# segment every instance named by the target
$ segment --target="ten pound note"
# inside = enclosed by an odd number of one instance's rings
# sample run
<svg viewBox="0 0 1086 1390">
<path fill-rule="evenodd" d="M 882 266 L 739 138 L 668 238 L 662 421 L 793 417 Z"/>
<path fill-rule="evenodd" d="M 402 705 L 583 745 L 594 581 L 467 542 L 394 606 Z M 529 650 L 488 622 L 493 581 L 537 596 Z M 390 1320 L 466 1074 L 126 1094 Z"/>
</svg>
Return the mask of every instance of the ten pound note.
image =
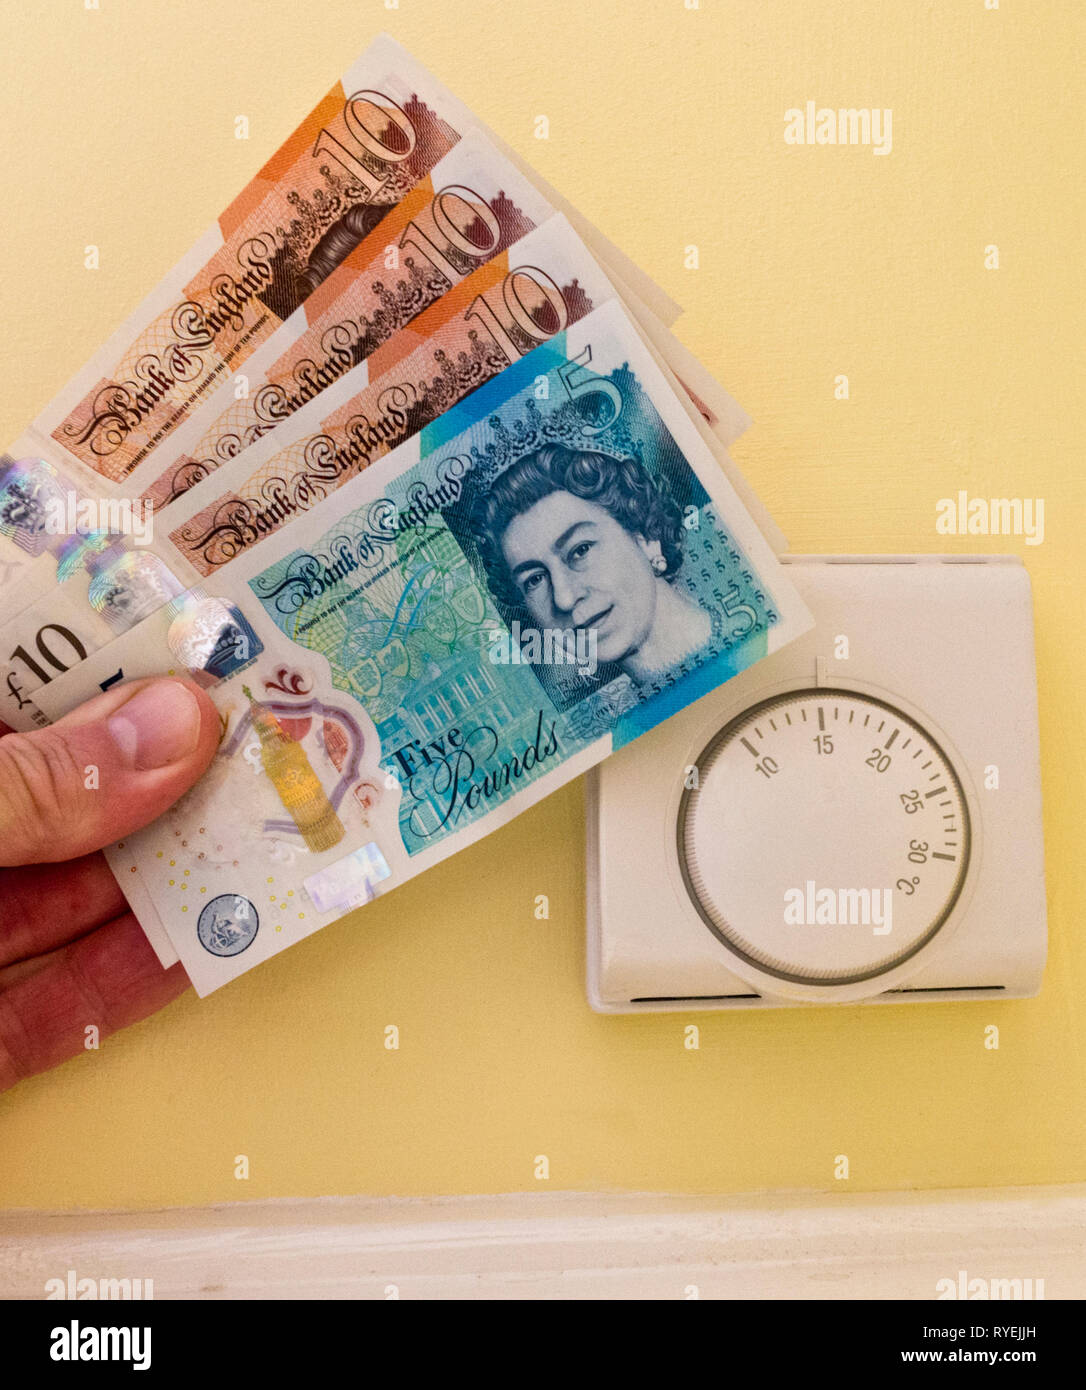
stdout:
<svg viewBox="0 0 1086 1390">
<path fill-rule="evenodd" d="M 34 694 L 52 678 L 47 664 L 68 669 L 111 642 L 147 614 L 294 517 L 539 344 L 618 292 L 563 214 L 554 215 L 487 260 L 351 368 L 349 354 L 326 387 L 305 402 L 288 398 L 283 420 L 271 431 L 250 421 L 255 440 L 227 457 L 194 468 L 209 475 L 171 503 L 166 534 L 144 536 L 144 546 L 90 552 L 52 577 L 34 572 L 12 599 L 0 632 L 0 718 L 20 729 L 46 722 Z M 776 549 L 780 547 L 766 516 L 719 445 L 742 429 L 745 419 L 734 403 L 669 336 L 662 342 L 665 360 L 682 374 L 686 393 L 713 431 L 719 458 Z M 656 348 L 665 331 L 627 289 L 627 306 Z M 180 462 L 167 468 L 165 477 L 193 479 Z M 453 153 L 473 159 L 471 137 L 464 138 Z M 502 178 L 507 187 L 518 175 L 505 164 Z M 305 358 L 307 334 L 291 352 Z M 522 184 L 517 190 L 526 206 L 533 195 Z M 268 392 L 281 397 L 280 383 L 268 383 Z M 342 315 L 343 294 L 334 303 L 334 314 Z M 493 199 L 502 208 L 510 201 L 501 194 Z"/>
<path fill-rule="evenodd" d="M 30 556 L 43 559 L 26 592 L 39 597 L 59 575 L 33 522 L 36 495 L 78 489 L 94 496 L 135 496 L 146 490 L 160 504 L 171 496 L 175 437 L 204 443 L 193 417 L 206 418 L 206 404 L 272 339 L 280 352 L 310 321 L 306 306 L 317 295 L 314 317 L 356 273 L 367 273 L 376 244 L 402 250 L 419 285 L 433 293 L 454 284 L 461 259 L 478 264 L 495 248 L 472 244 L 476 225 L 458 221 L 465 208 L 450 188 L 443 199 L 433 183 L 464 135 L 473 136 L 463 160 L 492 161 L 519 163 L 455 96 L 393 40 L 381 35 L 337 82 L 208 231 L 11 447 L 10 459 L 44 459 L 47 465 L 44 479 L 6 478 L 0 458 L 0 584 L 18 579 Z M 678 307 L 536 176 L 520 169 L 521 213 L 531 219 L 527 204 L 565 211 L 593 247 L 654 310 L 670 323 Z M 389 307 L 377 289 L 354 306 L 385 315 Z M 396 211 L 386 231 L 376 231 Z"/>
<path fill-rule="evenodd" d="M 811 625 L 810 616 L 668 379 L 617 301 L 592 309 L 291 522 L 41 691 L 46 714 L 56 716 L 101 686 L 163 669 L 188 672 L 208 688 L 223 718 L 223 739 L 207 776 L 162 819 L 108 851 L 111 865 L 141 919 L 150 905 L 201 995 L 478 839 Z"/>
<path fill-rule="evenodd" d="M 113 482 L 122 482 L 184 420 L 228 370 L 235 369 L 292 314 L 421 178 L 453 147 L 472 122 L 471 114 L 392 41 L 378 38 L 324 98 L 194 248 L 32 426 L 27 438 L 60 447 L 60 462 Z"/>
</svg>

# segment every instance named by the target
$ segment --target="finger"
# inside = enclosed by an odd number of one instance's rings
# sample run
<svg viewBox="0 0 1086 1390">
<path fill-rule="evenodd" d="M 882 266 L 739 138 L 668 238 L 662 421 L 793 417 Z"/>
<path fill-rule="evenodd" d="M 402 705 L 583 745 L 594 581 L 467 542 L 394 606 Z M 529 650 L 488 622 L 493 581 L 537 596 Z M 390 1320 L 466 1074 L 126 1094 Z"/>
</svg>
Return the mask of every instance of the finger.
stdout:
<svg viewBox="0 0 1086 1390">
<path fill-rule="evenodd" d="M 156 818 L 193 784 L 211 761 L 221 732 L 218 714 L 208 696 L 191 682 L 164 676 L 123 685 L 89 701 L 50 727 L 31 733 L 11 733 L 0 739 L 0 865 L 54 862 L 80 856 L 126 836 Z"/>
<path fill-rule="evenodd" d="M 3 870 L 0 915 L 0 968 L 18 959 L 49 952 L 120 915 L 126 908 L 125 898 L 103 856 L 98 852 L 60 865 L 40 864 Z"/>
<path fill-rule="evenodd" d="M 83 1052 L 91 1025 L 98 1029 L 99 1040 L 153 1013 L 189 988 L 188 978 L 180 964 L 164 971 L 135 918 L 129 912 L 53 954 L 0 971 L 0 1090 Z"/>
</svg>

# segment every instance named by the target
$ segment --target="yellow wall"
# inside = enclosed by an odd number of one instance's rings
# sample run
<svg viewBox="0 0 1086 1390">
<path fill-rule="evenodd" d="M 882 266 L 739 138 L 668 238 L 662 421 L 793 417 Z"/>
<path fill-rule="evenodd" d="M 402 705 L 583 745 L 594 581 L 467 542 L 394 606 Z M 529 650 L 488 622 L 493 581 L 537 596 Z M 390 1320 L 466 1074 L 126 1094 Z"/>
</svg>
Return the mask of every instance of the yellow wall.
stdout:
<svg viewBox="0 0 1086 1390">
<path fill-rule="evenodd" d="M 833 1156 L 848 1153 L 854 1190 L 1086 1179 L 1086 948 L 1084 648 L 1081 67 L 1086 10 L 1077 0 L 908 0 L 699 0 L 477 0 L 319 0 L 101 0 L 98 12 L 75 0 L 0 0 L 4 226 L 0 305 L 4 342 L 0 437 L 11 440 L 197 237 L 380 27 L 395 33 L 688 308 L 678 330 L 757 420 L 734 453 L 798 551 L 935 550 L 934 501 L 954 492 L 1046 498 L 1045 544 L 974 539 L 958 545 L 1024 553 L 1035 585 L 1051 938 L 1047 983 L 1037 1002 L 700 1016 L 701 1051 L 682 1048 L 683 1015 L 608 1019 L 590 1014 L 583 995 L 583 798 L 574 784 L 487 841 L 201 1002 L 191 995 L 145 1024 L 0 1101 L 0 1204 L 51 1207 L 208 1203 L 283 1195 L 534 1190 L 533 1156 L 549 1155 L 552 1186 L 718 1191 L 833 1187 Z M 894 109 L 894 151 L 785 146 L 783 112 L 806 102 Z M 550 895 L 550 922 L 533 919 L 535 894 Z M 849 375 L 851 401 L 833 400 L 835 374 Z M 83 270 L 85 244 L 101 247 L 101 269 Z M 700 246 L 701 270 L 683 270 L 686 244 Z M 251 1180 L 234 1180 L 234 1155 L 249 1155 Z M 381 1045 L 387 1023 L 402 1030 L 398 1053 Z M 532 138 L 536 115 L 550 115 L 550 141 Z M 981 1046 L 989 1022 L 1001 1027 L 1000 1051 Z M 234 140 L 235 115 L 250 116 L 251 140 Z M 1001 269 L 983 269 L 984 246 L 998 244 Z"/>
</svg>

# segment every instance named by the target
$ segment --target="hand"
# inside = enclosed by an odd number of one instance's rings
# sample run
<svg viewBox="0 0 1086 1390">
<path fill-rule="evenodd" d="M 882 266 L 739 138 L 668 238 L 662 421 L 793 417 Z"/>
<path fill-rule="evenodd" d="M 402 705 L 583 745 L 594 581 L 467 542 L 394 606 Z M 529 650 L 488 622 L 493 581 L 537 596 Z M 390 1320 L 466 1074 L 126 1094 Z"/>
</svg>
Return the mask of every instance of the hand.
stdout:
<svg viewBox="0 0 1086 1390">
<path fill-rule="evenodd" d="M 219 716 L 208 696 L 188 680 L 155 678 L 125 684 L 93 699 L 44 730 L 28 734 L 10 733 L 0 724 L 0 980 L 0 1091 L 83 1051 L 88 1024 L 97 1026 L 101 1038 L 154 1012 L 183 992 L 190 984 L 180 964 L 163 970 L 99 850 L 156 819 L 196 781 L 210 763 L 220 736 Z"/>
</svg>

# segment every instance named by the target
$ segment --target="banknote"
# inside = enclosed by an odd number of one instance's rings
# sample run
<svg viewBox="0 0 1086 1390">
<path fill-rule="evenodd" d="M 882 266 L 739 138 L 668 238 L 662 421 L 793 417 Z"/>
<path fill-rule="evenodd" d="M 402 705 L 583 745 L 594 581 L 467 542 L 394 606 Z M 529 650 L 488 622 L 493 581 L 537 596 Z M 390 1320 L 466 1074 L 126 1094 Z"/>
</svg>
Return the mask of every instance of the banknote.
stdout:
<svg viewBox="0 0 1086 1390">
<path fill-rule="evenodd" d="M 204 577 L 277 530 L 537 346 L 618 293 L 564 215 L 557 214 L 543 226 L 526 234 L 505 254 L 478 269 L 366 362 L 343 376 L 297 414 L 191 491 L 165 520 L 170 545 L 161 553 L 174 572 L 185 576 L 191 567 Z M 684 389 L 709 426 L 723 422 L 691 388 Z M 629 290 L 624 301 L 643 333 L 653 324 L 650 312 L 631 303 Z"/>
<path fill-rule="evenodd" d="M 12 446 L 10 459 L 40 457 L 56 470 L 68 490 L 130 494 L 133 474 L 186 422 L 212 392 L 296 312 L 468 130 L 479 127 L 555 208 L 567 212 L 581 233 L 666 323 L 679 312 L 672 300 L 474 118 L 468 108 L 396 42 L 382 34 L 350 68 L 202 238 Z M 5 495 L 0 476 L 0 578 L 10 579 L 24 567 L 26 554 L 26 496 Z M 146 484 L 158 476 L 152 465 L 140 473 Z"/>
<path fill-rule="evenodd" d="M 92 473 L 119 482 L 171 431 L 224 373 L 240 363 L 294 311 L 392 207 L 446 154 L 473 122 L 466 107 L 438 85 L 399 46 L 384 38 L 375 41 L 321 100 L 210 229 L 70 385 L 35 421 L 35 430 L 61 448 L 63 463 L 73 459 Z"/>
<path fill-rule="evenodd" d="M 227 372 L 237 368 L 289 316 L 474 123 L 466 107 L 438 84 L 398 45 L 383 35 L 352 65 L 211 227 L 58 396 L 44 409 L 10 451 L 12 458 L 42 457 L 70 490 L 120 491 L 133 470 L 180 425 Z M 7 573 L 17 568 L 28 546 L 26 487 L 17 477 L 14 496 L 0 485 L 0 558 Z M 33 546 L 35 511 L 31 506 L 29 535 Z"/>
<path fill-rule="evenodd" d="M 177 515 L 156 557 L 125 553 L 125 540 L 82 555 L 75 537 L 69 576 L 59 585 L 33 571 L 8 604 L 9 618 L 0 628 L 0 713 L 12 727 L 27 729 L 48 722 L 32 697 L 36 689 L 113 639 L 156 606 L 282 524 L 520 356 L 593 306 L 613 297 L 618 290 L 562 214 L 556 214 L 479 267 L 357 365 L 247 449 L 242 450 L 169 508 L 165 524 Z M 642 332 L 682 367 L 686 395 L 718 438 L 731 440 L 748 422 L 741 411 L 627 287 L 623 295 Z M 723 451 L 719 459 L 767 536 L 774 525 Z M 111 499 L 109 509 L 144 506 L 149 536 L 153 502 Z M 457 145 L 454 155 L 470 144 L 470 135 Z M 777 536 L 770 536 L 775 550 L 785 548 Z"/>
<path fill-rule="evenodd" d="M 448 291 L 554 213 L 554 207 L 479 131 L 469 131 L 397 204 L 309 298 L 249 357 L 243 374 L 236 374 L 206 399 L 155 456 L 153 481 L 146 481 L 147 469 L 133 473 L 131 485 L 162 507 L 264 435 L 354 367 L 370 360 L 389 341 L 419 340 L 407 327 Z"/>
<path fill-rule="evenodd" d="M 116 634 L 79 600 L 53 596 L 58 578 L 106 589 L 97 552 L 109 549 L 112 536 L 87 523 L 52 531 L 41 521 L 53 501 L 129 505 L 144 487 L 149 501 L 169 501 L 195 473 L 163 454 L 217 395 L 218 385 L 271 340 L 276 349 L 266 360 L 276 365 L 307 318 L 306 304 L 333 315 L 324 331 L 350 332 L 346 318 L 332 308 L 379 256 L 404 253 L 409 299 L 422 309 L 431 295 L 418 295 L 420 276 L 439 290 L 490 254 L 486 233 L 498 226 L 502 244 L 558 207 L 565 208 L 598 253 L 671 321 L 677 308 L 625 257 L 495 139 L 478 131 L 468 109 L 396 43 L 382 35 L 323 100 L 209 232 L 12 448 L 17 460 L 0 458 L 0 570 L 7 623 L 0 637 L 0 717 L 23 729 L 45 721 L 29 695 Z M 390 312 L 401 322 L 412 306 L 393 304 L 403 284 L 398 278 L 367 315 L 367 338 L 380 337 Z M 490 191 L 486 208 L 477 205 L 468 179 Z M 168 571 L 150 576 L 152 587 L 174 588 Z M 101 524 L 129 536 L 133 526 L 107 520 Z M 364 295 L 356 292 L 349 307 L 362 310 Z M 403 207 L 387 235 L 378 230 Z M 466 132 L 464 156 L 456 153 Z"/>
<path fill-rule="evenodd" d="M 371 381 L 431 334 L 435 320 L 424 311 L 491 261 L 508 251 L 556 211 L 544 194 L 479 131 L 469 131 L 401 201 L 292 316 L 252 354 L 244 369 L 208 396 L 149 463 L 133 473 L 130 486 L 163 507 L 264 436 L 354 368 L 366 363 Z M 514 285 L 505 296 L 515 322 L 504 327 L 485 303 L 475 306 L 476 331 L 498 341 L 498 351 L 512 350 L 521 336 L 536 332 L 531 309 L 520 306 Z M 728 397 L 722 406 L 728 443 L 742 427 L 740 412 Z M 619 284 L 621 279 L 596 237 L 595 256 Z M 699 398 L 700 407 L 713 419 L 713 405 Z M 640 301 L 633 288 L 626 288 L 626 299 Z"/>
<path fill-rule="evenodd" d="M 516 361 L 597 306 L 616 297 L 616 291 L 565 218 L 559 214 L 517 242 L 510 253 L 481 267 L 418 319 L 410 333 L 399 335 L 378 365 L 372 360 L 349 372 L 289 421 L 189 493 L 163 520 L 171 547 L 165 561 L 182 574 L 190 566 L 201 579 L 286 525 Z"/>
<path fill-rule="evenodd" d="M 235 457 L 167 515 L 180 514 L 162 560 L 125 551 L 120 544 L 86 556 L 62 584 L 39 580 L 35 572 L 12 594 L 8 619 L 0 630 L 0 650 L 5 662 L 0 708 L 14 728 L 47 722 L 30 697 L 43 683 L 105 645 L 151 610 L 242 549 L 242 541 L 230 546 L 227 536 L 241 537 L 241 513 L 253 511 L 252 539 L 265 535 L 390 448 L 561 327 L 617 292 L 561 213 L 543 227 L 518 238 L 511 254 L 502 252 L 459 281 L 459 293 L 442 295 L 417 321 L 390 336 L 373 361 L 367 357 L 272 433 L 261 436 L 261 446 Z M 223 497 L 219 480 L 226 473 L 246 497 Z M 200 545 L 200 534 L 209 528 L 223 539 Z M 228 528 L 211 519 L 229 509 L 232 519 Z M 503 192 L 504 207 L 514 206 Z"/>
<path fill-rule="evenodd" d="M 108 852 L 122 887 L 138 876 L 184 966 L 202 995 L 469 844 L 808 627 L 810 618 L 779 562 L 718 467 L 705 438 L 620 303 L 612 299 L 560 331 L 278 532 L 158 611 L 40 694 L 51 717 L 85 697 L 90 673 L 101 687 L 153 670 L 185 670 L 206 685 L 223 718 L 223 742 L 205 778 L 167 816 Z"/>
</svg>

